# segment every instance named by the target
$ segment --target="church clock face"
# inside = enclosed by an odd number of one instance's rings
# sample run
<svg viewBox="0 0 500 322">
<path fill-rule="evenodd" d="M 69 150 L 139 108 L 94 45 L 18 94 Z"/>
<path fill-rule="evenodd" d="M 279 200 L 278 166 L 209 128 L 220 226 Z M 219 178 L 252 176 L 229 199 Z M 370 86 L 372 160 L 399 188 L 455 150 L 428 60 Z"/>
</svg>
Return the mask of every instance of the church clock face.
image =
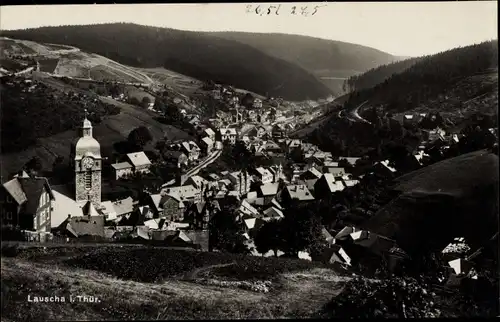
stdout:
<svg viewBox="0 0 500 322">
<path fill-rule="evenodd" d="M 94 163 L 93 159 L 89 157 L 85 157 L 84 159 L 83 157 L 82 163 L 83 167 L 87 169 L 91 169 Z"/>
</svg>

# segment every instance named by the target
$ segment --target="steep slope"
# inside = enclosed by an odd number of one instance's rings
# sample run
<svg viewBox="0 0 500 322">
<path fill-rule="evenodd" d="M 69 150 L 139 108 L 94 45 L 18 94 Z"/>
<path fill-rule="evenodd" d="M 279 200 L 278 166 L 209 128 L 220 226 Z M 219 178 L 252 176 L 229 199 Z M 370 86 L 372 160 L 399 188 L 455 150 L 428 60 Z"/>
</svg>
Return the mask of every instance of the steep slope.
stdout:
<svg viewBox="0 0 500 322">
<path fill-rule="evenodd" d="M 383 82 L 387 79 L 396 74 L 403 72 L 418 62 L 421 58 L 411 58 L 404 60 L 398 61 L 394 63 L 384 65 L 371 69 L 363 74 L 351 76 L 344 82 L 345 90 L 351 92 L 357 90 L 357 91 L 373 87 Z"/>
<path fill-rule="evenodd" d="M 353 93 L 347 103 L 353 107 L 369 99 L 371 105 L 384 105 L 385 109 L 393 112 L 410 110 L 424 104 L 429 100 L 437 98 L 441 94 L 450 89 L 465 78 L 476 75 L 490 72 L 498 67 L 498 41 L 496 40 L 453 49 L 434 55 L 424 57 L 403 72 L 394 75 L 374 87 L 361 90 Z"/>
<path fill-rule="evenodd" d="M 416 251 L 437 247 L 445 247 L 450 238 L 458 236 L 464 236 L 470 243 L 479 245 L 493 235 L 498 229 L 498 156 L 485 150 L 481 150 L 442 161 L 408 174 L 398 179 L 395 188 L 401 195 L 383 208 L 365 224 L 366 228 L 383 235 L 398 240 L 402 247 Z M 433 244 L 426 243 L 432 240 Z"/>
<path fill-rule="evenodd" d="M 312 129 L 301 131 L 306 134 L 310 131 L 309 139 L 335 153 L 339 153 L 339 147 L 343 145 L 345 154 L 360 155 L 377 148 L 382 141 L 378 134 L 387 133 L 379 124 L 382 120 L 386 125 L 389 121 L 386 112 L 390 112 L 395 117 L 390 120 L 400 124 L 395 120 L 405 113 L 419 113 L 440 112 L 441 116 L 451 125 L 450 129 L 459 130 L 462 124 L 475 114 L 481 113 L 495 118 L 498 111 L 498 56 L 497 41 L 493 41 L 451 50 L 443 53 L 423 58 L 403 72 L 392 76 L 374 87 L 351 93 L 348 100 L 343 103 L 342 112 L 332 114 L 312 133 Z M 365 119 L 371 120 L 373 124 L 357 122 L 355 111 Z M 373 106 L 377 109 L 379 119 L 373 119 Z M 396 130 L 393 137 L 385 139 L 397 139 L 398 135 Z"/>
<path fill-rule="evenodd" d="M 0 34 L 5 36 L 45 43 L 58 43 L 74 46 L 86 51 L 99 54 L 127 65 L 146 68 L 163 67 L 202 80 L 213 80 L 226 83 L 264 95 L 279 96 L 289 100 L 299 100 L 325 98 L 331 94 L 330 90 L 315 77 L 302 68 L 283 60 L 271 57 L 248 45 L 202 33 L 136 25 L 115 23 L 110 24 L 79 26 L 46 27 L 26 30 L 4 31 Z"/>
<path fill-rule="evenodd" d="M 377 66 L 390 63 L 398 59 L 392 55 L 370 47 L 338 41 L 329 40 L 305 36 L 273 33 L 269 34 L 257 33 L 231 32 L 214 32 L 213 34 L 223 38 L 237 41 L 251 46 L 269 55 L 298 65 L 312 73 L 330 87 L 337 95 L 342 93 L 342 81 L 346 78 L 364 72 Z"/>
</svg>

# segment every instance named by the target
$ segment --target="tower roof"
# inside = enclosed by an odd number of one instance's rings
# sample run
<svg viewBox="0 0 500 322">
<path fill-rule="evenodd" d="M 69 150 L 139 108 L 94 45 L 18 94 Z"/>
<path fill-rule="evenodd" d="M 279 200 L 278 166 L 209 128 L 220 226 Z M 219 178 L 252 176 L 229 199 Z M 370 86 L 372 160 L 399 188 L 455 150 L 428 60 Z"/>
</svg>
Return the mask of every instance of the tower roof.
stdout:
<svg viewBox="0 0 500 322">
<path fill-rule="evenodd" d="M 86 108 L 84 111 L 85 115 L 83 123 L 83 128 L 92 128 L 92 124 L 91 123 L 88 119 L 87 116 L 88 116 L 88 112 Z"/>
</svg>

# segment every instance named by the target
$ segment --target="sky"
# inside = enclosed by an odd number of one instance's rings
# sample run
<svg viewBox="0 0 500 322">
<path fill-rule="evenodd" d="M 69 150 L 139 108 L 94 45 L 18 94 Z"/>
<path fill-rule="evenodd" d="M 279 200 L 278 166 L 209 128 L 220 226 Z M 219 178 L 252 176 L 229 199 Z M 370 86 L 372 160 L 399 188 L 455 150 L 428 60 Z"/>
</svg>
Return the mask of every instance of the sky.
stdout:
<svg viewBox="0 0 500 322">
<path fill-rule="evenodd" d="M 259 9 L 266 13 L 268 7 L 280 3 L 263 3 L 256 9 L 258 3 L 180 4 L 122 4 L 100 5 L 54 5 L 4 6 L 0 7 L 0 29 L 6 30 L 32 28 L 44 26 L 77 25 L 116 22 L 128 22 L 146 25 L 196 31 L 225 31 L 270 32 L 304 35 L 359 44 L 378 49 L 397 56 L 421 56 L 497 38 L 497 1 L 452 1 L 448 2 L 376 2 L 346 3 L 323 2 L 313 3 L 282 3 L 278 15 L 274 13 L 261 15 L 256 13 Z M 308 15 L 300 15 L 300 8 L 306 6 Z M 294 5 L 298 8 L 295 15 L 291 14 Z M 322 6 L 312 15 L 315 5 Z"/>
</svg>

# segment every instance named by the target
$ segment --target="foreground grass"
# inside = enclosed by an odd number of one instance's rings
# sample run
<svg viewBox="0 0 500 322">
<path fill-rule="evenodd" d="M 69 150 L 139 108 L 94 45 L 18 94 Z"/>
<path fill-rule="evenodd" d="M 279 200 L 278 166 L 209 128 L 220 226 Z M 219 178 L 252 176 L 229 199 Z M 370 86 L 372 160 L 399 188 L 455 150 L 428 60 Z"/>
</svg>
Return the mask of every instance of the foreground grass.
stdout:
<svg viewBox="0 0 500 322">
<path fill-rule="evenodd" d="M 317 317 L 323 305 L 340 292 L 345 279 L 339 277 L 329 268 L 297 267 L 298 272 L 271 269 L 274 273 L 269 293 L 260 293 L 237 288 L 198 284 L 195 279 L 187 280 L 178 276 L 164 275 L 154 283 L 114 277 L 108 272 L 76 267 L 65 264 L 72 250 L 61 248 L 56 251 L 58 255 L 47 256 L 48 249 L 44 250 L 45 256 L 37 257 L 34 251 L 22 252 L 17 257 L 2 257 L 2 282 L 3 286 L 2 295 L 6 299 L 2 314 L 6 321 L 35 321 L 64 319 L 69 320 L 99 320 L 190 319 L 240 319 Z M 33 303 L 27 301 L 28 296 L 65 296 L 68 300 L 70 295 L 88 295 L 101 299 L 99 303 L 68 302 L 62 303 Z M 181 261 L 180 254 L 173 252 L 169 257 L 167 250 L 157 253 L 157 258 L 165 258 L 167 262 L 176 260 Z M 204 262 L 204 275 L 214 269 L 220 268 L 220 264 L 213 264 Z M 119 261 L 123 266 L 129 258 L 125 256 L 122 261 L 117 257 L 113 257 L 108 262 Z M 111 251 L 107 249 L 101 255 L 113 253 L 123 256 L 126 252 Z M 221 281 L 228 280 L 219 274 L 208 274 Z M 147 271 L 153 268 L 152 264 L 135 269 Z M 195 266 L 184 266 L 185 271 L 200 269 Z M 84 256 L 80 248 L 75 259 Z M 236 257 L 235 263 L 244 259 Z M 87 257 L 95 256 L 91 251 Z M 229 258 L 230 255 L 218 254 Z"/>
</svg>

